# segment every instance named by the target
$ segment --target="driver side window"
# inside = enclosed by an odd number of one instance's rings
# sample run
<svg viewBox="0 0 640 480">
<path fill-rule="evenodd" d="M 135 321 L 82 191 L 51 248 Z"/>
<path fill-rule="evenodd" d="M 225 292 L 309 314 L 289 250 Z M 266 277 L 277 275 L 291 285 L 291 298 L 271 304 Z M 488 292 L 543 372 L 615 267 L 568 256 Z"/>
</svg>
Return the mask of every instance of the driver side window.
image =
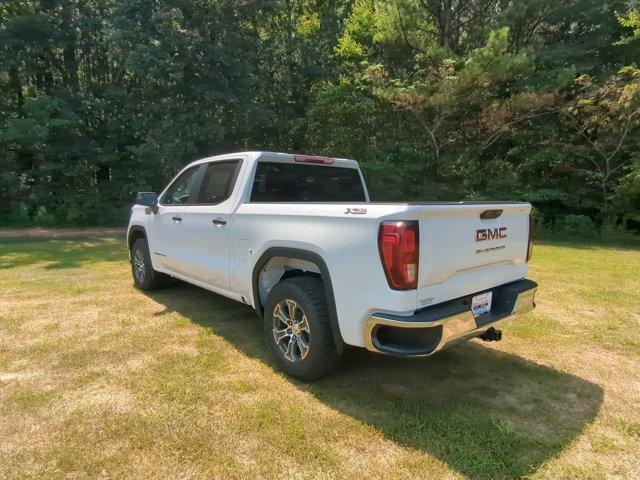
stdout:
<svg viewBox="0 0 640 480">
<path fill-rule="evenodd" d="M 161 203 L 165 205 L 179 205 L 188 203 L 192 191 L 195 183 L 195 179 L 199 166 L 197 165 L 183 172 L 171 185 L 164 195 Z"/>
</svg>

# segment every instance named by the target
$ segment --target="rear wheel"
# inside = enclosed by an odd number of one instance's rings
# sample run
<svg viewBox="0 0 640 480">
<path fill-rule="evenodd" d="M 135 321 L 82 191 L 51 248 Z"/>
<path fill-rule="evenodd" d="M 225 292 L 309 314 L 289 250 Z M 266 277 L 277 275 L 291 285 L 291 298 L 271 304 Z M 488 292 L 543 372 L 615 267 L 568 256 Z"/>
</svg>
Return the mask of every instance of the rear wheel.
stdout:
<svg viewBox="0 0 640 480">
<path fill-rule="evenodd" d="M 160 280 L 160 273 L 155 271 L 152 266 L 148 246 L 145 238 L 138 238 L 134 243 L 131 249 L 131 260 L 133 278 L 136 287 L 142 290 L 150 290 L 158 287 Z"/>
<path fill-rule="evenodd" d="M 335 369 L 341 358 L 337 351 L 334 343 L 323 285 L 320 279 L 313 277 L 296 277 L 284 280 L 273 287 L 267 299 L 264 317 L 264 334 L 269 347 L 283 370 L 290 375 L 304 381 L 313 381 L 324 377 Z"/>
</svg>

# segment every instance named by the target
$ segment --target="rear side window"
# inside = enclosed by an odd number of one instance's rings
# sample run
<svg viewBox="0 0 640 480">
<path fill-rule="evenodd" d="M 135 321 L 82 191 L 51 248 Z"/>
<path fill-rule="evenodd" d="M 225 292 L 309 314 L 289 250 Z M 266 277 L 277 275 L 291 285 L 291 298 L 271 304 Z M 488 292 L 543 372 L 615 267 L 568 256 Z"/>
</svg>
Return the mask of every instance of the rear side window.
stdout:
<svg viewBox="0 0 640 480">
<path fill-rule="evenodd" d="M 258 162 L 251 197 L 251 202 L 360 202 L 366 200 L 363 187 L 359 173 L 357 169 L 305 164 Z"/>
<path fill-rule="evenodd" d="M 197 203 L 202 204 L 217 204 L 222 202 L 229 197 L 235 181 L 237 168 L 239 164 L 238 160 L 233 161 L 213 162 L 208 164 L 203 179 L 198 197 Z"/>
</svg>

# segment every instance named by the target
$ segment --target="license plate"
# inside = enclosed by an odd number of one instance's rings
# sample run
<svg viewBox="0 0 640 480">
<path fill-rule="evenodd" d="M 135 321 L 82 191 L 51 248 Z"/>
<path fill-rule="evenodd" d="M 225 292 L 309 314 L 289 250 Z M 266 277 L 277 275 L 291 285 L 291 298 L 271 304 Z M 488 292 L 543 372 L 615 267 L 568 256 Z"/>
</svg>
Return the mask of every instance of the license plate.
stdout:
<svg viewBox="0 0 640 480">
<path fill-rule="evenodd" d="M 472 297 L 471 308 L 472 314 L 477 317 L 478 316 L 488 312 L 491 310 L 492 298 L 492 292 L 486 292 Z"/>
</svg>

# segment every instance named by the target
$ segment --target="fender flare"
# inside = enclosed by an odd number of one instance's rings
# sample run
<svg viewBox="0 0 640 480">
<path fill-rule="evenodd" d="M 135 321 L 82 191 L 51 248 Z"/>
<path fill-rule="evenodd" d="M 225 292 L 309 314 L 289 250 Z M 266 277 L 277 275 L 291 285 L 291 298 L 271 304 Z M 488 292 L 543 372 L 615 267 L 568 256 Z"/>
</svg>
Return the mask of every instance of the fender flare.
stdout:
<svg viewBox="0 0 640 480">
<path fill-rule="evenodd" d="M 253 267 L 252 280 L 253 294 L 256 312 L 261 321 L 263 318 L 263 308 L 260 303 L 259 288 L 259 274 L 268 261 L 275 257 L 285 257 L 308 261 L 315 264 L 320 270 L 323 283 L 325 296 L 329 312 L 330 324 L 334 341 L 338 354 L 342 354 L 344 350 L 344 341 L 340 332 L 335 301 L 331 279 L 328 268 L 321 256 L 315 253 L 310 251 L 286 247 L 270 247 L 259 258 Z"/>
<path fill-rule="evenodd" d="M 141 225 L 133 224 L 129 229 L 127 233 L 127 244 L 129 251 L 131 248 L 131 239 L 134 233 L 138 232 L 142 233 L 143 237 L 146 239 L 148 239 L 147 233 L 145 227 Z"/>
</svg>

